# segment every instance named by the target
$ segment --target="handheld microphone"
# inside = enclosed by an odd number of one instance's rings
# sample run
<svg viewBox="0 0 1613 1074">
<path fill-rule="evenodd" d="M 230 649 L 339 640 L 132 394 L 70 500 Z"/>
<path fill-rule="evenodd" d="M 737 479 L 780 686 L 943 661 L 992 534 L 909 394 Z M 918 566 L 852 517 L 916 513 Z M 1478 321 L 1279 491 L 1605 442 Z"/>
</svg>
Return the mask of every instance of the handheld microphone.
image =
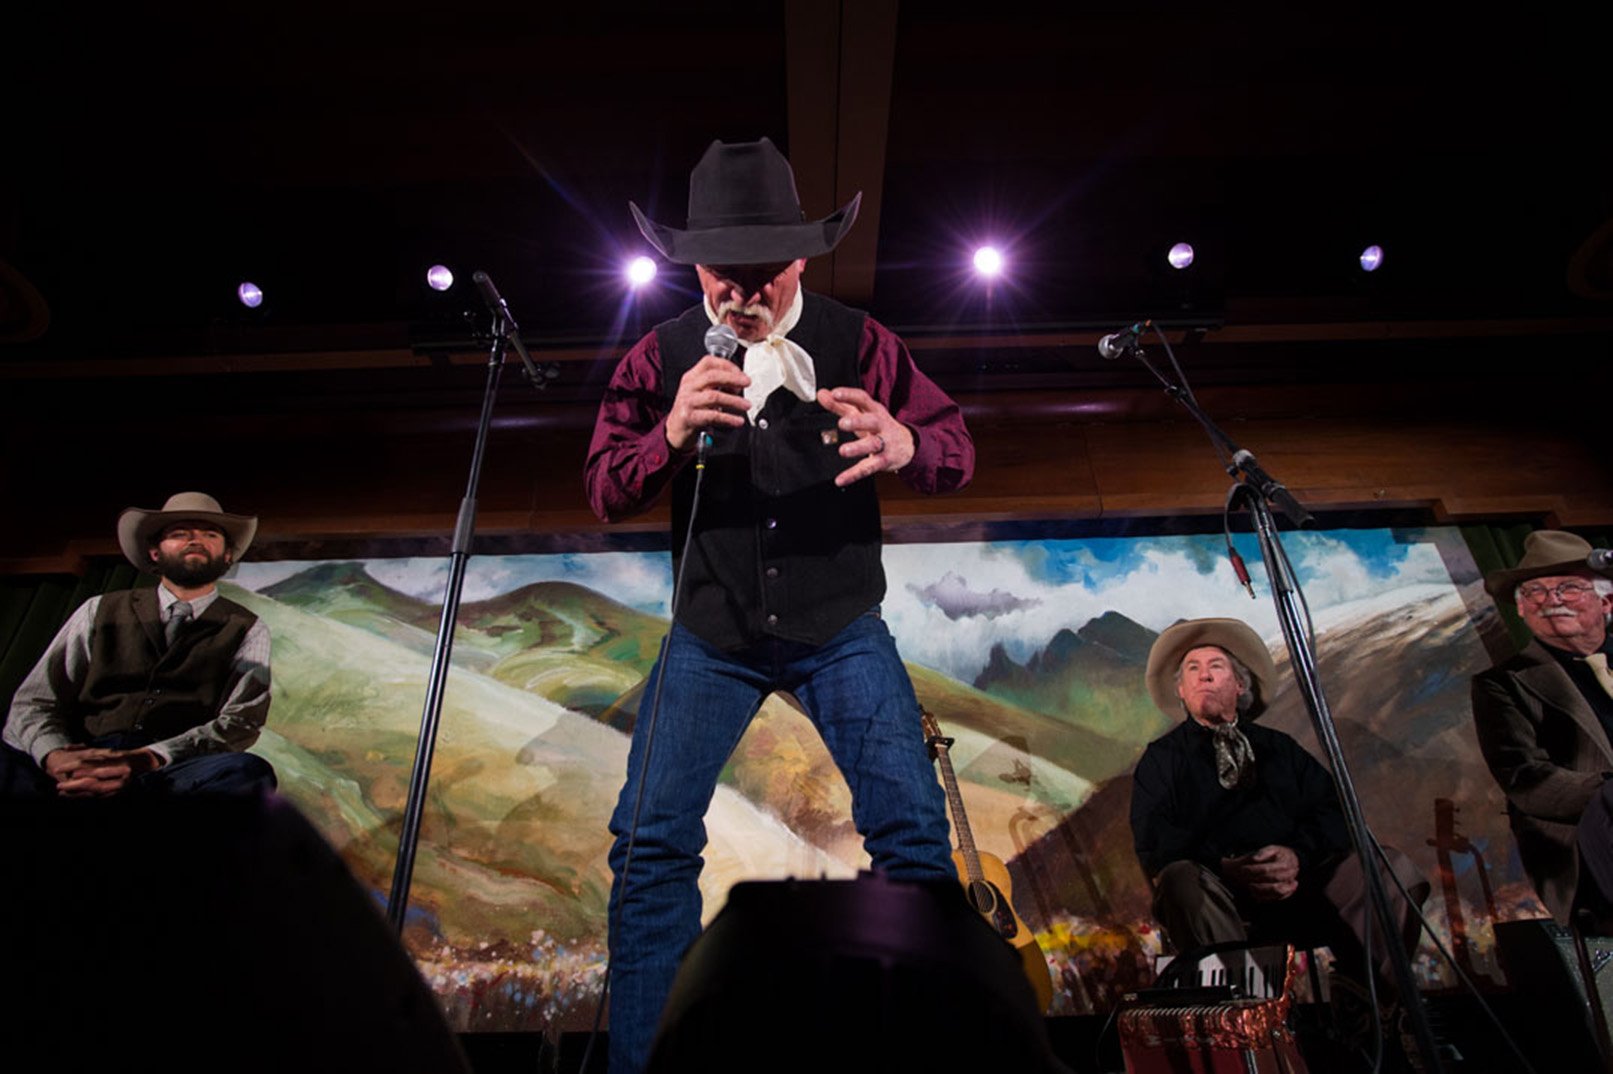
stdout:
<svg viewBox="0 0 1613 1074">
<path fill-rule="evenodd" d="M 726 324 L 714 324 L 705 333 L 703 343 L 708 353 L 731 361 L 740 343 L 734 329 Z"/>
<path fill-rule="evenodd" d="M 1134 324 L 1123 330 L 1102 337 L 1098 343 L 1098 351 L 1103 359 L 1114 360 L 1138 349 L 1140 345 L 1140 338 L 1152 325 L 1151 319 Z"/>
<path fill-rule="evenodd" d="M 1613 571 L 1613 549 L 1594 549 L 1587 558 L 1586 564 L 1590 569 L 1601 572 Z"/>
<path fill-rule="evenodd" d="M 740 344 L 737 335 L 730 325 L 718 323 L 711 326 L 704 334 L 703 343 L 708 353 L 717 357 L 731 361 Z M 703 470 L 707 451 L 712 442 L 712 438 L 709 432 L 703 429 L 697 435 L 697 468 Z"/>
</svg>

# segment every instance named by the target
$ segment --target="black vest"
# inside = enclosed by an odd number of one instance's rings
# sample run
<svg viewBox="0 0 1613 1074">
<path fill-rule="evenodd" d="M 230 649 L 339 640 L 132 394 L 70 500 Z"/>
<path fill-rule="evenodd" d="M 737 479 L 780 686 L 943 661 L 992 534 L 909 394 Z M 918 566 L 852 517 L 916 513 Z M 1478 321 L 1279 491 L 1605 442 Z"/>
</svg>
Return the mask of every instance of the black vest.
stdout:
<svg viewBox="0 0 1613 1074">
<path fill-rule="evenodd" d="M 881 525 L 876 493 L 871 478 L 838 489 L 832 479 L 852 462 L 839 456 L 838 444 L 852 436 L 839 432 L 837 417 L 814 402 L 803 402 L 782 386 L 767 399 L 755 422 L 734 430 L 714 431 L 697 507 L 694 503 L 696 466 L 686 465 L 674 480 L 672 501 L 674 577 L 685 571 L 676 620 L 715 646 L 731 651 L 769 635 L 818 646 L 883 599 L 885 583 L 881 560 Z M 806 293 L 801 318 L 788 337 L 812 355 L 818 388 L 861 387 L 857 355 L 867 315 L 827 299 Z M 655 328 L 663 364 L 663 390 L 670 404 L 682 375 L 707 353 L 702 339 L 710 324 L 701 305 Z M 685 566 L 682 553 L 692 511 L 695 527 Z"/>
<path fill-rule="evenodd" d="M 91 639 L 89 669 L 70 719 L 74 734 L 83 738 L 133 730 L 146 735 L 154 742 L 176 735 L 214 719 L 225 696 L 234 655 L 257 616 L 221 595 L 180 632 L 171 648 L 165 646 L 158 596 L 154 587 L 107 593 L 98 606 Z"/>
</svg>

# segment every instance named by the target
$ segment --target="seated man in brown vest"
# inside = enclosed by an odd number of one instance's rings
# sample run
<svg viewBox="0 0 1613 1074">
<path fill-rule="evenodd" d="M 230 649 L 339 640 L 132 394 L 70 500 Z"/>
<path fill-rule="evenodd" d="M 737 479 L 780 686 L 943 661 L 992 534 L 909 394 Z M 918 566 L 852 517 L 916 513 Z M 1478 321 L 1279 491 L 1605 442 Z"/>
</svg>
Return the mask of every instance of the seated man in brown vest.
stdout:
<svg viewBox="0 0 1613 1074">
<path fill-rule="evenodd" d="M 247 548 L 256 532 L 257 518 L 225 514 L 215 499 L 199 492 L 172 495 L 160 511 L 127 508 L 118 520 L 119 545 L 132 564 L 159 575 L 160 584 L 91 597 L 69 618 L 14 696 L 0 751 L 0 795 L 108 796 L 128 791 L 156 794 L 269 790 L 277 784 L 272 767 L 263 759 L 243 752 L 257 740 L 270 706 L 269 632 L 255 614 L 220 595 L 215 584 Z"/>
</svg>

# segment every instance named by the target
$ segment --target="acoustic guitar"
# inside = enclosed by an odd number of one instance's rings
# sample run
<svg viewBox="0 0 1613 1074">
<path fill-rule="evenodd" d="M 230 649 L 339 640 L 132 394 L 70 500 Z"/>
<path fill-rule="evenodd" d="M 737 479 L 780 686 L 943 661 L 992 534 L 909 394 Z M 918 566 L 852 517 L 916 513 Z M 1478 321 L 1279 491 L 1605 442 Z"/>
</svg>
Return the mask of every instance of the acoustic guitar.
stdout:
<svg viewBox="0 0 1613 1074">
<path fill-rule="evenodd" d="M 1016 913 L 1011 902 L 1011 880 L 1005 865 L 1000 859 L 976 848 L 949 754 L 954 739 L 942 735 L 934 715 L 921 708 L 921 719 L 931 755 L 939 764 L 958 842 L 952 857 L 971 905 L 1017 952 L 1041 1011 L 1045 1012 L 1052 1001 L 1052 981 L 1046 960 L 1033 934 Z"/>
</svg>

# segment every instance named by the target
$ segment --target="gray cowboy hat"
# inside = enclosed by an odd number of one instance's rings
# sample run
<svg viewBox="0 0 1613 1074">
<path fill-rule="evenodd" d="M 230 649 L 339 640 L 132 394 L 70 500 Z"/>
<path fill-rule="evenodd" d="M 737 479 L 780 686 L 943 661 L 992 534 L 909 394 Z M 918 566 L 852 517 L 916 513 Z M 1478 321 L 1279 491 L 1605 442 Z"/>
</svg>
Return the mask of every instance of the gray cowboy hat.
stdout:
<svg viewBox="0 0 1613 1074">
<path fill-rule="evenodd" d="M 140 570 L 150 570 L 152 566 L 148 553 L 154 538 L 168 525 L 189 520 L 214 524 L 226 535 L 234 560 L 238 562 L 254 538 L 258 523 L 258 518 L 225 513 L 215 497 L 199 492 L 182 492 L 169 497 L 161 509 L 151 510 L 132 507 L 125 509 L 118 518 L 117 533 L 120 548 L 128 560 Z"/>
<path fill-rule="evenodd" d="M 1585 539 L 1567 532 L 1554 530 L 1537 530 L 1524 537 L 1524 553 L 1516 567 L 1489 572 L 1484 579 L 1485 589 L 1498 601 L 1510 600 L 1517 584 L 1536 577 L 1570 575 L 1592 570 L 1587 563 L 1593 549 Z M 1607 570 L 1600 574 L 1612 576 Z"/>
<path fill-rule="evenodd" d="M 836 212 L 816 222 L 805 222 L 790 164 L 766 137 L 754 142 L 732 143 L 713 141 L 691 173 L 687 225 L 684 231 L 653 222 L 630 200 L 629 206 L 640 232 L 668 260 L 677 264 L 746 265 L 791 261 L 827 253 L 835 247 L 854 223 L 860 203 L 860 192 Z"/>
<path fill-rule="evenodd" d="M 1229 653 L 1248 668 L 1253 679 L 1253 702 L 1242 717 L 1252 719 L 1264 711 L 1265 703 L 1276 684 L 1276 667 L 1268 649 L 1260 637 L 1242 621 L 1229 618 L 1204 618 L 1181 621 L 1169 627 L 1158 636 L 1149 653 L 1145 678 L 1153 701 L 1162 712 L 1173 718 L 1183 716 L 1183 707 L 1176 691 L 1176 674 L 1184 656 L 1193 649 L 1203 646 L 1216 646 Z"/>
</svg>

